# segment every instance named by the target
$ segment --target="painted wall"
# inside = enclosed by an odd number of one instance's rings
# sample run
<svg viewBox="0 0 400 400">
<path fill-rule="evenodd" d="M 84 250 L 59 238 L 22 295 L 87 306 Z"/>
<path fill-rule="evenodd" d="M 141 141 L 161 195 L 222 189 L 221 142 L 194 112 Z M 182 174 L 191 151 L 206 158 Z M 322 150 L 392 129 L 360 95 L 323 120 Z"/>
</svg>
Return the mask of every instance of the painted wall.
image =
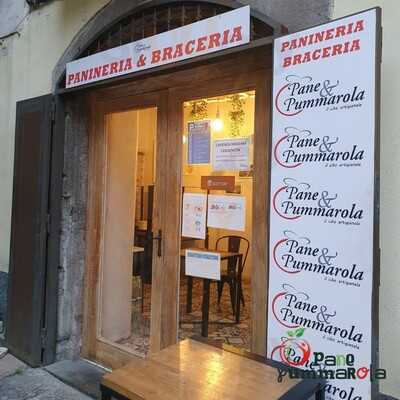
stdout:
<svg viewBox="0 0 400 400">
<path fill-rule="evenodd" d="M 17 30 L 19 25 L 23 20 L 29 11 L 29 7 L 25 0 L 0 0 L 0 14 L 1 18 L 0 31 L 0 38 L 5 37 L 11 34 Z"/>
<path fill-rule="evenodd" d="M 16 101 L 49 93 L 51 89 L 51 79 L 53 68 L 73 38 L 85 23 L 101 8 L 109 2 L 109 0 L 69 0 L 67 1 L 56 1 L 31 13 L 19 24 L 18 33 L 6 39 L 0 41 L 0 178 L 1 185 L 0 196 L 0 271 L 8 272 L 10 223 L 12 191 L 12 180 L 14 145 L 15 117 Z M 4 18 L 8 18 L 8 14 L 0 10 L 0 27 Z"/>
<path fill-rule="evenodd" d="M 400 57 L 398 41 L 400 14 L 400 4 L 398 0 L 335 0 L 334 13 L 333 17 L 336 18 L 376 6 L 382 7 L 383 13 L 383 44 L 382 77 L 381 134 L 381 222 L 380 228 L 382 257 L 381 266 L 380 311 L 380 362 L 382 367 L 388 369 L 389 378 L 385 381 L 381 381 L 381 391 L 386 394 L 400 399 L 400 352 L 398 342 L 400 335 L 400 270 L 397 263 L 400 259 L 400 226 L 399 222 L 400 214 L 400 182 L 398 176 L 398 167 L 400 163 L 400 114 L 398 110 L 400 102 Z"/>
</svg>

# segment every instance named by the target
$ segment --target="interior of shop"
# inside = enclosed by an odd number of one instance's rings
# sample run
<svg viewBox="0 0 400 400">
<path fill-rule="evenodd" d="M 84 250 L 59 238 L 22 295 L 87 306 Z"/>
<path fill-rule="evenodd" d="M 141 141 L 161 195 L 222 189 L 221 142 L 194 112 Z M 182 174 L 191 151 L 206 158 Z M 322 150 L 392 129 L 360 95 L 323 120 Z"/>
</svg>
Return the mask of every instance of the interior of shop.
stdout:
<svg viewBox="0 0 400 400">
<path fill-rule="evenodd" d="M 250 91 L 189 101 L 183 103 L 182 164 L 182 211 L 181 262 L 179 301 L 179 339 L 201 334 L 202 305 L 204 301 L 203 278 L 189 275 L 191 266 L 186 250 L 215 252 L 219 254 L 219 279 L 212 280 L 210 287 L 208 337 L 213 340 L 249 349 L 251 334 L 251 268 L 253 172 L 253 152 L 255 92 Z M 156 172 L 157 107 L 111 113 L 106 116 L 106 138 L 105 193 L 101 253 L 98 338 L 112 345 L 142 356 L 149 352 L 152 278 L 154 189 Z M 227 187 L 211 186 L 219 181 L 227 183 Z M 239 321 L 236 313 L 238 300 L 241 304 Z M 202 201 L 199 207 L 195 199 Z"/>
<path fill-rule="evenodd" d="M 213 341 L 222 342 L 247 349 L 250 348 L 251 306 L 251 245 L 252 241 L 253 149 L 255 102 L 255 91 L 250 91 L 210 98 L 198 99 L 184 103 L 182 186 L 183 200 L 181 249 L 204 249 L 220 252 L 220 280 L 212 281 L 210 289 L 208 337 Z M 179 337 L 184 338 L 201 334 L 201 325 L 203 298 L 203 283 L 201 278 L 194 277 L 192 287 L 192 308 L 187 306 L 188 301 L 187 291 L 189 286 L 185 268 L 185 258 L 181 256 L 180 303 L 180 322 Z M 192 240 L 196 232 L 190 238 L 185 233 L 185 208 L 190 207 L 191 194 L 202 194 L 206 196 L 206 216 L 205 239 Z M 235 279 L 239 280 L 239 299 L 241 303 L 240 321 L 236 322 L 234 285 Z M 233 207 L 237 207 L 237 212 L 229 212 Z M 235 254 L 242 254 L 241 261 Z M 232 256 L 226 256 L 224 252 L 230 252 Z M 189 214 L 193 214 L 193 210 L 188 209 Z M 225 182 L 226 188 L 220 189 Z M 185 196 L 189 198 L 187 203 Z"/>
</svg>

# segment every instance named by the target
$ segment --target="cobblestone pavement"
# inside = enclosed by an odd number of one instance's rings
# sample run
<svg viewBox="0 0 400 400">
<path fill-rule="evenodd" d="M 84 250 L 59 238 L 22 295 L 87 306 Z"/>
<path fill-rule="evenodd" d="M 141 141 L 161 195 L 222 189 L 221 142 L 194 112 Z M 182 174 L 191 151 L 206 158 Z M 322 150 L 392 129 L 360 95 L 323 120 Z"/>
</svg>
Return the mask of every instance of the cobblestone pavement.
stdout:
<svg viewBox="0 0 400 400">
<path fill-rule="evenodd" d="M 35 369 L 29 368 L 24 370 L 20 369 L 13 375 L 0 379 L 0 400 L 84 400 L 92 400 L 92 399 L 71 387 L 65 384 L 42 369 Z"/>
</svg>

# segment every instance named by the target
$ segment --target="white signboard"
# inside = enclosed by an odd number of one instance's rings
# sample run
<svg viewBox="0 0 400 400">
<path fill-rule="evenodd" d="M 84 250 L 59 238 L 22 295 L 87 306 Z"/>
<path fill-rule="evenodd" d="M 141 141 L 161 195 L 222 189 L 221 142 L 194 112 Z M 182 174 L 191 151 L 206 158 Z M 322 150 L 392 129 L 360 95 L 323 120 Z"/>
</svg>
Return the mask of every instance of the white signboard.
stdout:
<svg viewBox="0 0 400 400">
<path fill-rule="evenodd" d="M 70 88 L 152 68 L 167 64 L 184 60 L 245 44 L 250 41 L 250 7 L 246 6 L 210 18 L 147 38 L 117 47 L 68 63 L 66 70 L 66 88 Z"/>
<path fill-rule="evenodd" d="M 370 368 L 372 358 L 371 351 L 372 319 L 371 312 L 373 269 L 374 180 L 375 94 L 377 9 L 374 9 L 320 26 L 276 39 L 274 43 L 274 60 L 272 158 L 271 187 L 269 281 L 268 357 L 292 366 L 307 368 L 315 361 L 315 352 L 338 356 L 350 354 L 354 355 L 354 369 L 362 372 L 353 379 L 330 379 L 325 389 L 327 400 L 351 399 L 356 400 L 371 400 L 371 382 L 363 367 Z M 333 371 L 349 366 L 325 366 Z"/>
<path fill-rule="evenodd" d="M 220 280 L 220 254 L 215 252 L 210 252 L 191 250 L 186 250 L 185 255 L 185 271 L 186 275 L 203 278 L 215 280 Z"/>
<path fill-rule="evenodd" d="M 241 231 L 245 231 L 246 210 L 245 209 L 245 197 L 241 196 L 213 195 L 208 195 L 208 211 L 207 226 L 210 227 Z"/>
<path fill-rule="evenodd" d="M 250 169 L 249 162 L 249 138 L 245 138 L 241 139 L 214 140 L 213 144 L 213 162 L 212 166 L 214 171 L 247 171 Z"/>
<path fill-rule="evenodd" d="M 182 236 L 187 237 L 201 239 L 205 239 L 206 235 L 206 223 L 207 201 L 207 195 L 199 193 L 184 193 L 183 197 L 182 226 Z"/>
</svg>

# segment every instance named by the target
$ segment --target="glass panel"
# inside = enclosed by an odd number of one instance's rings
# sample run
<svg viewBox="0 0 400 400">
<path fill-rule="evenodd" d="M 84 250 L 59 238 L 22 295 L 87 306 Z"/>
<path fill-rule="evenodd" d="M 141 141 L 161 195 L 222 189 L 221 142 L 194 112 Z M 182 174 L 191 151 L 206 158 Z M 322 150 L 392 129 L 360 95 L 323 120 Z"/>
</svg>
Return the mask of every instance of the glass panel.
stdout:
<svg viewBox="0 0 400 400">
<path fill-rule="evenodd" d="M 195 258 L 187 257 L 186 249 L 205 250 L 219 254 L 221 261 L 216 271 L 222 277 L 211 281 L 210 294 L 208 336 L 212 339 L 245 348 L 250 348 L 251 306 L 251 271 L 252 267 L 251 252 L 253 180 L 253 148 L 255 105 L 255 90 L 222 96 L 188 101 L 183 104 L 183 162 L 182 191 L 183 195 L 181 253 L 180 306 L 180 339 L 201 333 L 203 293 L 203 278 L 193 278 L 192 296 L 188 295 L 191 286 L 188 274 L 195 274 L 213 271 L 213 267 L 205 261 L 196 263 Z M 236 299 L 235 290 L 241 292 L 242 303 L 239 323 L 236 318 Z M 221 297 L 217 296 L 219 286 Z M 193 300 L 190 308 L 190 296 Z M 195 196 L 203 193 L 203 197 Z"/>
<path fill-rule="evenodd" d="M 144 109 L 108 114 L 106 118 L 106 135 L 107 139 L 105 185 L 104 215 L 102 244 L 99 329 L 99 338 L 137 354 L 144 355 L 148 352 L 149 345 L 151 301 L 152 255 L 152 228 L 153 200 L 155 176 L 155 143 L 157 124 L 157 108 Z"/>
</svg>

